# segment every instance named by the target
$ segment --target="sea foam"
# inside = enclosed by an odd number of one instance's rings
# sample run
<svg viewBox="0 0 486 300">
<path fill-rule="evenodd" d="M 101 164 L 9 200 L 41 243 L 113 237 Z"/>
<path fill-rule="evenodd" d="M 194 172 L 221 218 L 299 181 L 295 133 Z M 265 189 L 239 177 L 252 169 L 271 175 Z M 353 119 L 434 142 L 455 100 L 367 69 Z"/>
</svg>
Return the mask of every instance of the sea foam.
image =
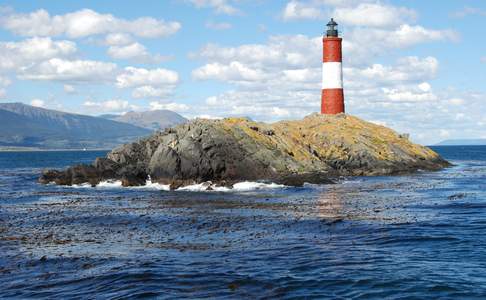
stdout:
<svg viewBox="0 0 486 300">
<path fill-rule="evenodd" d="M 259 190 L 280 189 L 287 187 L 284 185 L 273 183 L 269 183 L 245 181 L 234 184 L 233 187 L 216 186 L 209 181 L 201 183 L 190 185 L 178 188 L 176 191 L 205 192 L 245 192 Z M 121 188 L 141 190 L 153 190 L 170 191 L 170 186 L 154 182 L 149 178 L 144 186 L 123 187 L 121 180 L 111 180 L 103 181 L 98 184 L 94 188 L 106 189 Z M 90 188 L 92 187 L 88 182 L 83 184 L 75 185 L 71 186 L 74 188 Z"/>
</svg>

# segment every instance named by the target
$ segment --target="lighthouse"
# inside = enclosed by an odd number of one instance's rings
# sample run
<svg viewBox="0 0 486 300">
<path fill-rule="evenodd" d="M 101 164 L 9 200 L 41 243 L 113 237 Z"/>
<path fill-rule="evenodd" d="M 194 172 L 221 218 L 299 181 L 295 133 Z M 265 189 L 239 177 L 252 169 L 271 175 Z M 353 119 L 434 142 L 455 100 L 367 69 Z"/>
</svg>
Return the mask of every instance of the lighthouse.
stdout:
<svg viewBox="0 0 486 300">
<path fill-rule="evenodd" d="M 322 77 L 321 109 L 321 114 L 336 114 L 345 112 L 344 99 L 342 68 L 342 39 L 338 35 L 337 24 L 331 17 L 331 21 L 327 25 L 327 30 L 325 35 L 323 38 L 323 54 Z"/>
</svg>

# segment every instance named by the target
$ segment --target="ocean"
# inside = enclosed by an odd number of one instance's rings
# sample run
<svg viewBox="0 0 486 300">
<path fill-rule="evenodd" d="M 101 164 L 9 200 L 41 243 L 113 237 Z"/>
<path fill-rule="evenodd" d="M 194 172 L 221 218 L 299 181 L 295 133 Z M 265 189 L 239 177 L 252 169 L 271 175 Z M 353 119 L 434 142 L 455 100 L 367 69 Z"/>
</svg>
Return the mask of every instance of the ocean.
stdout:
<svg viewBox="0 0 486 300">
<path fill-rule="evenodd" d="M 279 299 L 310 298 L 357 299 L 486 299 L 486 146 L 432 147 L 455 165 L 444 170 L 403 176 L 341 178 L 337 184 L 304 186 L 299 188 L 248 182 L 242 183 L 232 190 L 203 191 L 197 186 L 175 191 L 166 191 L 164 186 L 152 184 L 142 188 L 121 188 L 117 182 L 106 182 L 95 188 L 86 186 L 65 187 L 37 184 L 37 178 L 44 168 L 62 168 L 79 163 L 90 163 L 96 157 L 106 155 L 104 151 L 30 152 L 0 152 L 0 298 L 101 299 L 153 298 L 168 299 L 184 298 L 197 299 L 274 298 Z"/>
</svg>

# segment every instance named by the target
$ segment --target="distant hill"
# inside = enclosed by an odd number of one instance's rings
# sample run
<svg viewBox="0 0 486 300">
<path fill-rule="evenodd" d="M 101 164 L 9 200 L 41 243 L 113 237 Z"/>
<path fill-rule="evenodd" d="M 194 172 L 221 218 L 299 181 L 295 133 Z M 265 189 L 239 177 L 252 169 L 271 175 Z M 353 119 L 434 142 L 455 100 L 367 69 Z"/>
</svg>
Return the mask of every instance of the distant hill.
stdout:
<svg viewBox="0 0 486 300">
<path fill-rule="evenodd" d="M 448 140 L 445 140 L 435 145 L 439 146 L 443 146 L 462 145 L 486 145 L 486 139 L 452 139 Z"/>
<path fill-rule="evenodd" d="M 101 115 L 100 117 L 125 123 L 131 124 L 136 126 L 145 128 L 153 130 L 160 130 L 187 122 L 188 120 L 179 114 L 175 112 L 168 110 L 152 110 L 154 111 L 138 112 L 128 112 L 122 115 Z"/>
<path fill-rule="evenodd" d="M 131 141 L 143 136 L 149 135 L 152 131 L 128 124 L 102 118 L 69 113 L 35 107 L 20 103 L 0 103 L 0 118 L 1 122 L 0 131 L 0 147 L 34 147 L 46 149 L 54 149 L 109 148 Z"/>
</svg>

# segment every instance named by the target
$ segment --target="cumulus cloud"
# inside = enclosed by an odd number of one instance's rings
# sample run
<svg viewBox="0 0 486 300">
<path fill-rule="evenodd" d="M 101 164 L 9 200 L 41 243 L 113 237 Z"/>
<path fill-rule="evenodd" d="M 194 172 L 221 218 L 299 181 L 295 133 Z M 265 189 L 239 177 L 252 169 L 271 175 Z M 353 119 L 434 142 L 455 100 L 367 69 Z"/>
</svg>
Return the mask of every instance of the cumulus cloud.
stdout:
<svg viewBox="0 0 486 300">
<path fill-rule="evenodd" d="M 109 56 L 115 59 L 131 60 L 137 62 L 141 63 L 156 64 L 165 61 L 170 58 L 165 56 L 159 55 L 152 55 L 147 51 L 146 47 L 139 43 L 135 42 L 127 45 L 118 45 L 110 46 L 107 52 Z"/>
<path fill-rule="evenodd" d="M 426 79 L 430 79 L 435 77 L 439 64 L 436 58 L 432 57 L 421 58 L 414 56 L 406 57 L 400 58 L 395 66 L 385 66 L 381 64 L 374 64 L 368 67 L 362 68 L 345 68 L 345 74 L 350 81 L 359 79 L 372 81 L 375 84 L 386 85 L 395 84 L 399 82 L 416 81 L 420 81 Z M 427 83 L 421 85 L 423 89 L 427 89 Z"/>
<path fill-rule="evenodd" d="M 135 98 L 164 98 L 172 94 L 173 90 L 173 87 L 171 86 L 159 88 L 156 88 L 152 86 L 148 85 L 144 85 L 136 88 L 133 90 L 132 95 Z"/>
<path fill-rule="evenodd" d="M 177 72 L 170 70 L 161 68 L 153 69 L 149 69 L 130 67 L 125 68 L 125 72 L 117 76 L 117 86 L 121 88 L 133 87 L 149 85 L 158 86 L 163 85 L 173 85 L 178 83 L 179 79 Z"/>
<path fill-rule="evenodd" d="M 356 28 L 349 31 L 343 43 L 343 51 L 345 62 L 349 64 L 361 64 L 369 60 L 370 56 L 375 55 L 380 55 L 388 52 L 394 49 L 402 49 L 411 47 L 420 44 L 441 41 L 457 41 L 459 37 L 458 33 L 452 30 L 438 30 L 428 29 L 418 25 L 412 26 L 405 24 L 393 30 L 389 30 L 378 28 Z"/>
<path fill-rule="evenodd" d="M 232 1 L 226 0 L 187 0 L 198 8 L 209 7 L 214 9 L 216 13 L 230 15 L 235 15 L 240 13 L 240 10 L 230 3 Z"/>
<path fill-rule="evenodd" d="M 165 37 L 173 34 L 180 30 L 181 26 L 180 22 L 170 22 L 163 20 L 159 20 L 149 17 L 143 17 L 131 20 L 127 20 L 116 17 L 110 14 L 102 14 L 90 9 L 84 9 L 62 15 L 57 15 L 51 16 L 47 10 L 41 9 L 30 13 L 10 13 L 1 17 L 0 26 L 16 34 L 24 36 L 60 36 L 64 35 L 70 38 L 81 38 L 95 35 L 113 33 L 125 33 L 140 37 L 149 38 Z"/>
<path fill-rule="evenodd" d="M 351 7 L 340 7 L 335 9 L 332 14 L 340 23 L 360 26 L 383 27 L 397 26 L 407 22 L 415 22 L 417 15 L 415 11 L 404 7 L 399 7 L 388 5 L 373 3 L 362 3 L 357 6 Z"/>
<path fill-rule="evenodd" d="M 217 79 L 222 81 L 239 82 L 245 82 L 260 81 L 265 79 L 266 75 L 262 70 L 254 69 L 247 66 L 237 61 L 233 61 L 226 65 L 218 63 L 211 63 L 199 68 L 194 70 L 192 74 L 194 78 L 204 80 L 213 79 Z"/>
<path fill-rule="evenodd" d="M 33 64 L 49 59 L 59 57 L 71 57 L 77 50 L 76 44 L 74 42 L 62 40 L 63 41 L 54 41 L 50 38 L 43 38 L 36 37 L 17 42 L 0 42 L 0 70 L 19 70 L 30 66 Z"/>
<path fill-rule="evenodd" d="M 131 105 L 128 101 L 120 99 L 111 99 L 113 100 L 101 101 L 98 102 L 94 101 L 88 100 L 83 103 L 83 107 L 89 112 L 98 113 L 115 113 L 124 112 L 130 110 L 138 110 L 141 108 L 135 105 Z"/>
<path fill-rule="evenodd" d="M 286 5 L 282 13 L 283 20 L 311 19 L 321 19 L 323 14 L 320 8 L 316 6 L 311 4 L 298 1 L 289 1 Z"/>
<path fill-rule="evenodd" d="M 38 80 L 57 81 L 72 82 L 74 83 L 89 82 L 95 83 L 112 80 L 117 67 L 116 64 L 104 62 L 88 60 L 68 60 L 56 58 L 52 58 L 39 64 L 24 69 L 17 75 L 21 79 Z"/>
<path fill-rule="evenodd" d="M 133 39 L 130 34 L 124 33 L 110 33 L 105 37 L 104 42 L 106 45 L 113 46 L 118 46 L 125 45 L 129 44 L 133 42 Z"/>
<path fill-rule="evenodd" d="M 271 36 L 266 44 L 247 44 L 235 47 L 224 47 L 214 44 L 208 44 L 190 56 L 194 58 L 200 58 L 219 63 L 228 63 L 236 61 L 258 68 L 263 64 L 267 67 L 272 67 L 276 69 L 286 68 L 295 69 L 319 65 L 321 60 L 322 36 L 310 37 L 303 35 L 284 35 L 280 36 Z M 393 30 L 388 30 L 373 28 L 368 29 L 358 28 L 350 31 L 343 43 L 343 58 L 346 65 L 358 65 L 369 62 L 370 55 L 374 56 L 383 54 L 395 49 L 407 48 L 418 44 L 435 41 L 449 41 L 454 40 L 458 37 L 454 32 L 447 30 L 431 30 L 418 26 L 411 26 L 405 25 Z"/>
<path fill-rule="evenodd" d="M 209 44 L 200 49 L 197 53 L 191 56 L 195 58 L 202 58 L 211 61 L 221 63 L 229 63 L 236 61 L 256 67 L 260 67 L 264 65 L 268 67 L 271 66 L 275 68 L 298 67 L 304 67 L 320 63 L 322 54 L 320 50 L 322 42 L 320 37 L 311 38 L 304 35 L 284 35 L 280 36 L 271 36 L 266 44 L 246 44 L 235 47 L 224 47 L 214 44 Z"/>
<path fill-rule="evenodd" d="M 282 18 L 287 21 L 294 20 L 321 20 L 333 17 L 337 20 L 339 24 L 376 27 L 390 27 L 399 25 L 405 23 L 416 22 L 417 14 L 414 10 L 403 7 L 399 7 L 385 4 L 373 1 L 336 0 L 306 1 L 292 0 L 286 4 L 282 12 Z"/>
<path fill-rule="evenodd" d="M 185 104 L 181 103 L 169 102 L 171 103 L 165 103 L 154 101 L 149 103 L 151 111 L 152 110 L 159 110 L 164 109 L 182 113 L 187 111 L 189 110 L 189 106 Z"/>
<path fill-rule="evenodd" d="M 172 93 L 179 81 L 179 76 L 177 72 L 170 70 L 161 68 L 153 69 L 149 69 L 130 67 L 126 67 L 122 73 L 117 76 L 116 81 L 116 85 L 120 88 L 134 88 L 132 95 L 135 98 L 149 98 L 167 96 Z"/>
</svg>

